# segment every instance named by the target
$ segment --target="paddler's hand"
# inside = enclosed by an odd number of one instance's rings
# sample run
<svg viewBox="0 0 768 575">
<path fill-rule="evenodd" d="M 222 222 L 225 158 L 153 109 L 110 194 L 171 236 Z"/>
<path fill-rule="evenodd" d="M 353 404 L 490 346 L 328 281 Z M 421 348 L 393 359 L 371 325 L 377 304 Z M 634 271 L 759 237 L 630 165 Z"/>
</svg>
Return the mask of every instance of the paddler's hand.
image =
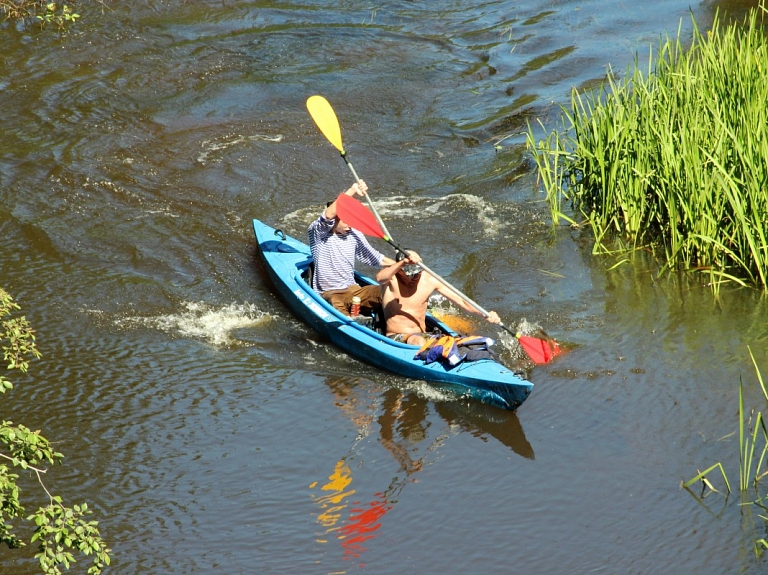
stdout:
<svg viewBox="0 0 768 575">
<path fill-rule="evenodd" d="M 488 314 L 487 321 L 491 323 L 497 324 L 501 323 L 501 319 L 495 311 L 489 311 Z"/>
<path fill-rule="evenodd" d="M 347 190 L 344 193 L 349 196 L 359 195 L 360 196 L 365 196 L 368 188 L 367 184 L 362 180 L 360 180 L 354 184 Z"/>
<path fill-rule="evenodd" d="M 414 251 L 410 251 L 409 250 L 408 255 L 405 259 L 406 264 L 419 264 L 422 260 L 422 259 L 419 255 L 419 254 Z"/>
</svg>

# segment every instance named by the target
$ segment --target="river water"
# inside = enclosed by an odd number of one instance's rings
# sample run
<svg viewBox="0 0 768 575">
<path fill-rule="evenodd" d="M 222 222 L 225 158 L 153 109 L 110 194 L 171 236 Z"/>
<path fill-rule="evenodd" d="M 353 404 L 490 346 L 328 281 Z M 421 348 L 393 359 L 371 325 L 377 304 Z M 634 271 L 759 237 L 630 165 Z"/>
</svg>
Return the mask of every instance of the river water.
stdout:
<svg viewBox="0 0 768 575">
<path fill-rule="evenodd" d="M 738 385 L 743 380 L 748 404 L 761 406 L 749 348 L 766 368 L 765 300 L 750 290 L 726 290 L 716 302 L 701 277 L 656 276 L 657 265 L 640 255 L 616 267 L 621 258 L 591 256 L 589 239 L 565 227 L 554 233 L 522 137 L 528 121 L 554 128 L 572 87 L 595 85 L 610 66 L 621 72 L 666 34 L 691 33 L 691 10 L 702 28 L 711 22 L 716 5 L 671 0 L 633 1 L 433 0 L 429 2 L 145 0 L 80 10 L 83 21 L 65 35 L 5 24 L 0 29 L 2 128 L 0 132 L 0 284 L 14 295 L 35 327 L 43 356 L 2 400 L 3 417 L 43 430 L 66 456 L 65 464 L 49 471 L 45 482 L 71 504 L 87 499 L 113 551 L 113 574 L 424 573 L 752 573 L 767 570 L 751 549 L 765 529 L 746 520 L 736 500 L 716 493 L 699 502 L 679 482 L 722 460 L 733 486 L 738 476 Z M 251 220 L 256 217 L 300 237 L 325 202 L 352 183 L 347 167 L 315 127 L 305 108 L 306 97 L 319 93 L 328 98 L 340 119 L 345 147 L 399 243 L 418 249 L 429 265 L 511 324 L 524 317 L 541 324 L 571 351 L 529 373 L 535 392 L 515 414 L 459 400 L 421 383 L 381 372 L 343 356 L 289 314 L 255 266 Z M 34 574 L 31 551 L 0 550 L 1 573 Z M 731 1 L 722 6 L 739 14 L 746 5 Z M 479 320 L 471 328 L 500 337 Z M 24 480 L 26 492 L 39 499 L 34 482 Z"/>
</svg>

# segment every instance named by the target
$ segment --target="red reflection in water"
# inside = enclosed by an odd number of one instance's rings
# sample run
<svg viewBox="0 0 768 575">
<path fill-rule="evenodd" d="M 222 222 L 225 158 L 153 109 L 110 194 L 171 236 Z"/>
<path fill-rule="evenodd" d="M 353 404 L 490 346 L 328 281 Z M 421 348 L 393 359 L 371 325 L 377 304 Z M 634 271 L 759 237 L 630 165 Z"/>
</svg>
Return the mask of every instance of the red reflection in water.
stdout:
<svg viewBox="0 0 768 575">
<path fill-rule="evenodd" d="M 349 515 L 346 521 L 342 519 L 347 504 L 345 500 L 354 494 L 355 490 L 349 488 L 352 481 L 351 470 L 344 460 L 337 463 L 333 473 L 329 477 L 329 482 L 322 486 L 321 490 L 328 493 L 321 496 L 313 497 L 321 507 L 321 512 L 318 516 L 318 522 L 326 528 L 326 533 L 335 533 L 344 551 L 344 560 L 359 559 L 362 553 L 368 549 L 363 545 L 366 541 L 375 537 L 375 533 L 382 525 L 381 518 L 395 505 L 387 500 L 387 494 L 383 492 L 376 493 L 373 501 L 363 505 L 358 501 L 354 501 L 348 511 Z M 317 487 L 314 483 L 311 488 Z"/>
<path fill-rule="evenodd" d="M 342 546 L 345 561 L 358 560 L 367 549 L 365 543 L 376 537 L 384 516 L 394 505 L 400 492 L 413 474 L 421 469 L 423 457 L 413 458 L 412 452 L 416 451 L 416 445 L 426 437 L 426 402 L 404 395 L 397 389 L 385 391 L 383 409 L 378 419 L 380 427 L 380 442 L 393 456 L 404 473 L 394 477 L 392 482 L 386 490 L 374 494 L 372 501 L 364 503 L 351 499 L 357 492 L 352 487 L 352 469 L 348 463 L 346 455 L 337 462 L 327 482 L 320 489 L 321 493 L 311 495 L 321 509 L 316 519 L 325 529 L 325 535 L 334 534 Z M 369 426 L 374 420 L 372 412 L 361 414 L 358 409 L 358 402 L 352 393 L 353 389 L 341 385 L 344 380 L 333 380 L 330 384 L 338 401 L 337 405 L 350 414 L 351 419 L 359 426 L 358 440 L 367 435 Z M 325 538 L 317 538 L 318 543 L 328 543 Z M 310 489 L 318 488 L 318 482 L 310 484 Z M 435 444 L 425 450 L 431 452 Z"/>
<path fill-rule="evenodd" d="M 342 535 L 338 538 L 343 539 L 342 545 L 345 555 L 345 560 L 359 558 L 361 553 L 367 549 L 362 544 L 366 541 L 375 537 L 374 532 L 381 527 L 380 519 L 394 506 L 386 501 L 384 493 L 376 493 L 376 499 L 368 503 L 368 508 L 355 507 L 350 509 L 350 518 L 349 523 L 340 528 Z M 359 501 L 354 503 L 359 506 Z"/>
</svg>

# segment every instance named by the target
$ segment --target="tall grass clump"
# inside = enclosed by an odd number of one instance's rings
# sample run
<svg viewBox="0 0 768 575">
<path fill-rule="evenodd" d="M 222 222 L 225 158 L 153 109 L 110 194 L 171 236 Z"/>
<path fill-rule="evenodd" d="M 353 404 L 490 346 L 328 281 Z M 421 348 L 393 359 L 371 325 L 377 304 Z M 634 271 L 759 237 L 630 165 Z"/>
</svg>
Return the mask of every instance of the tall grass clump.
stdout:
<svg viewBox="0 0 768 575">
<path fill-rule="evenodd" d="M 741 22 L 725 26 L 716 14 L 711 30 L 701 34 L 693 18 L 693 33 L 689 48 L 684 49 L 679 28 L 676 39 L 662 40 L 655 56 L 651 50 L 647 70 L 641 69 L 636 58 L 623 80 L 610 71 L 600 88 L 583 94 L 573 89 L 570 110 L 563 107 L 563 132 L 554 131 L 537 142 L 530 125 L 526 142 L 537 163 L 541 183 L 545 189 L 555 225 L 564 220 L 576 225 L 588 224 L 594 234 L 594 253 L 606 252 L 618 243 L 625 249 L 650 248 L 664 256 L 663 270 L 680 269 L 703 271 L 716 291 L 723 282 L 731 281 L 768 290 L 768 252 L 765 224 L 768 220 L 768 44 L 763 27 L 766 10 L 764 2 Z"/>
</svg>

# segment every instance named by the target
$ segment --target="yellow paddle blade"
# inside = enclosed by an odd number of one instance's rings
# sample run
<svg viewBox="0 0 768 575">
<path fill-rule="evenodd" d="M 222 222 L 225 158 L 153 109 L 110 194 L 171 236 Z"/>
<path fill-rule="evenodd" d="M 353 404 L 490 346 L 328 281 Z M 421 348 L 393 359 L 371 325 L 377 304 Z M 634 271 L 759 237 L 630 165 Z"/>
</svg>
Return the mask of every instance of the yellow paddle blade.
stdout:
<svg viewBox="0 0 768 575">
<path fill-rule="evenodd" d="M 456 332 L 463 335 L 471 335 L 476 329 L 473 321 L 462 317 L 450 314 L 447 310 L 431 309 L 430 313 Z"/>
<path fill-rule="evenodd" d="M 335 113 L 330 104 L 325 98 L 319 95 L 309 97 L 306 103 L 308 111 L 320 130 L 331 143 L 344 155 L 342 140 L 339 123 Z"/>
</svg>

